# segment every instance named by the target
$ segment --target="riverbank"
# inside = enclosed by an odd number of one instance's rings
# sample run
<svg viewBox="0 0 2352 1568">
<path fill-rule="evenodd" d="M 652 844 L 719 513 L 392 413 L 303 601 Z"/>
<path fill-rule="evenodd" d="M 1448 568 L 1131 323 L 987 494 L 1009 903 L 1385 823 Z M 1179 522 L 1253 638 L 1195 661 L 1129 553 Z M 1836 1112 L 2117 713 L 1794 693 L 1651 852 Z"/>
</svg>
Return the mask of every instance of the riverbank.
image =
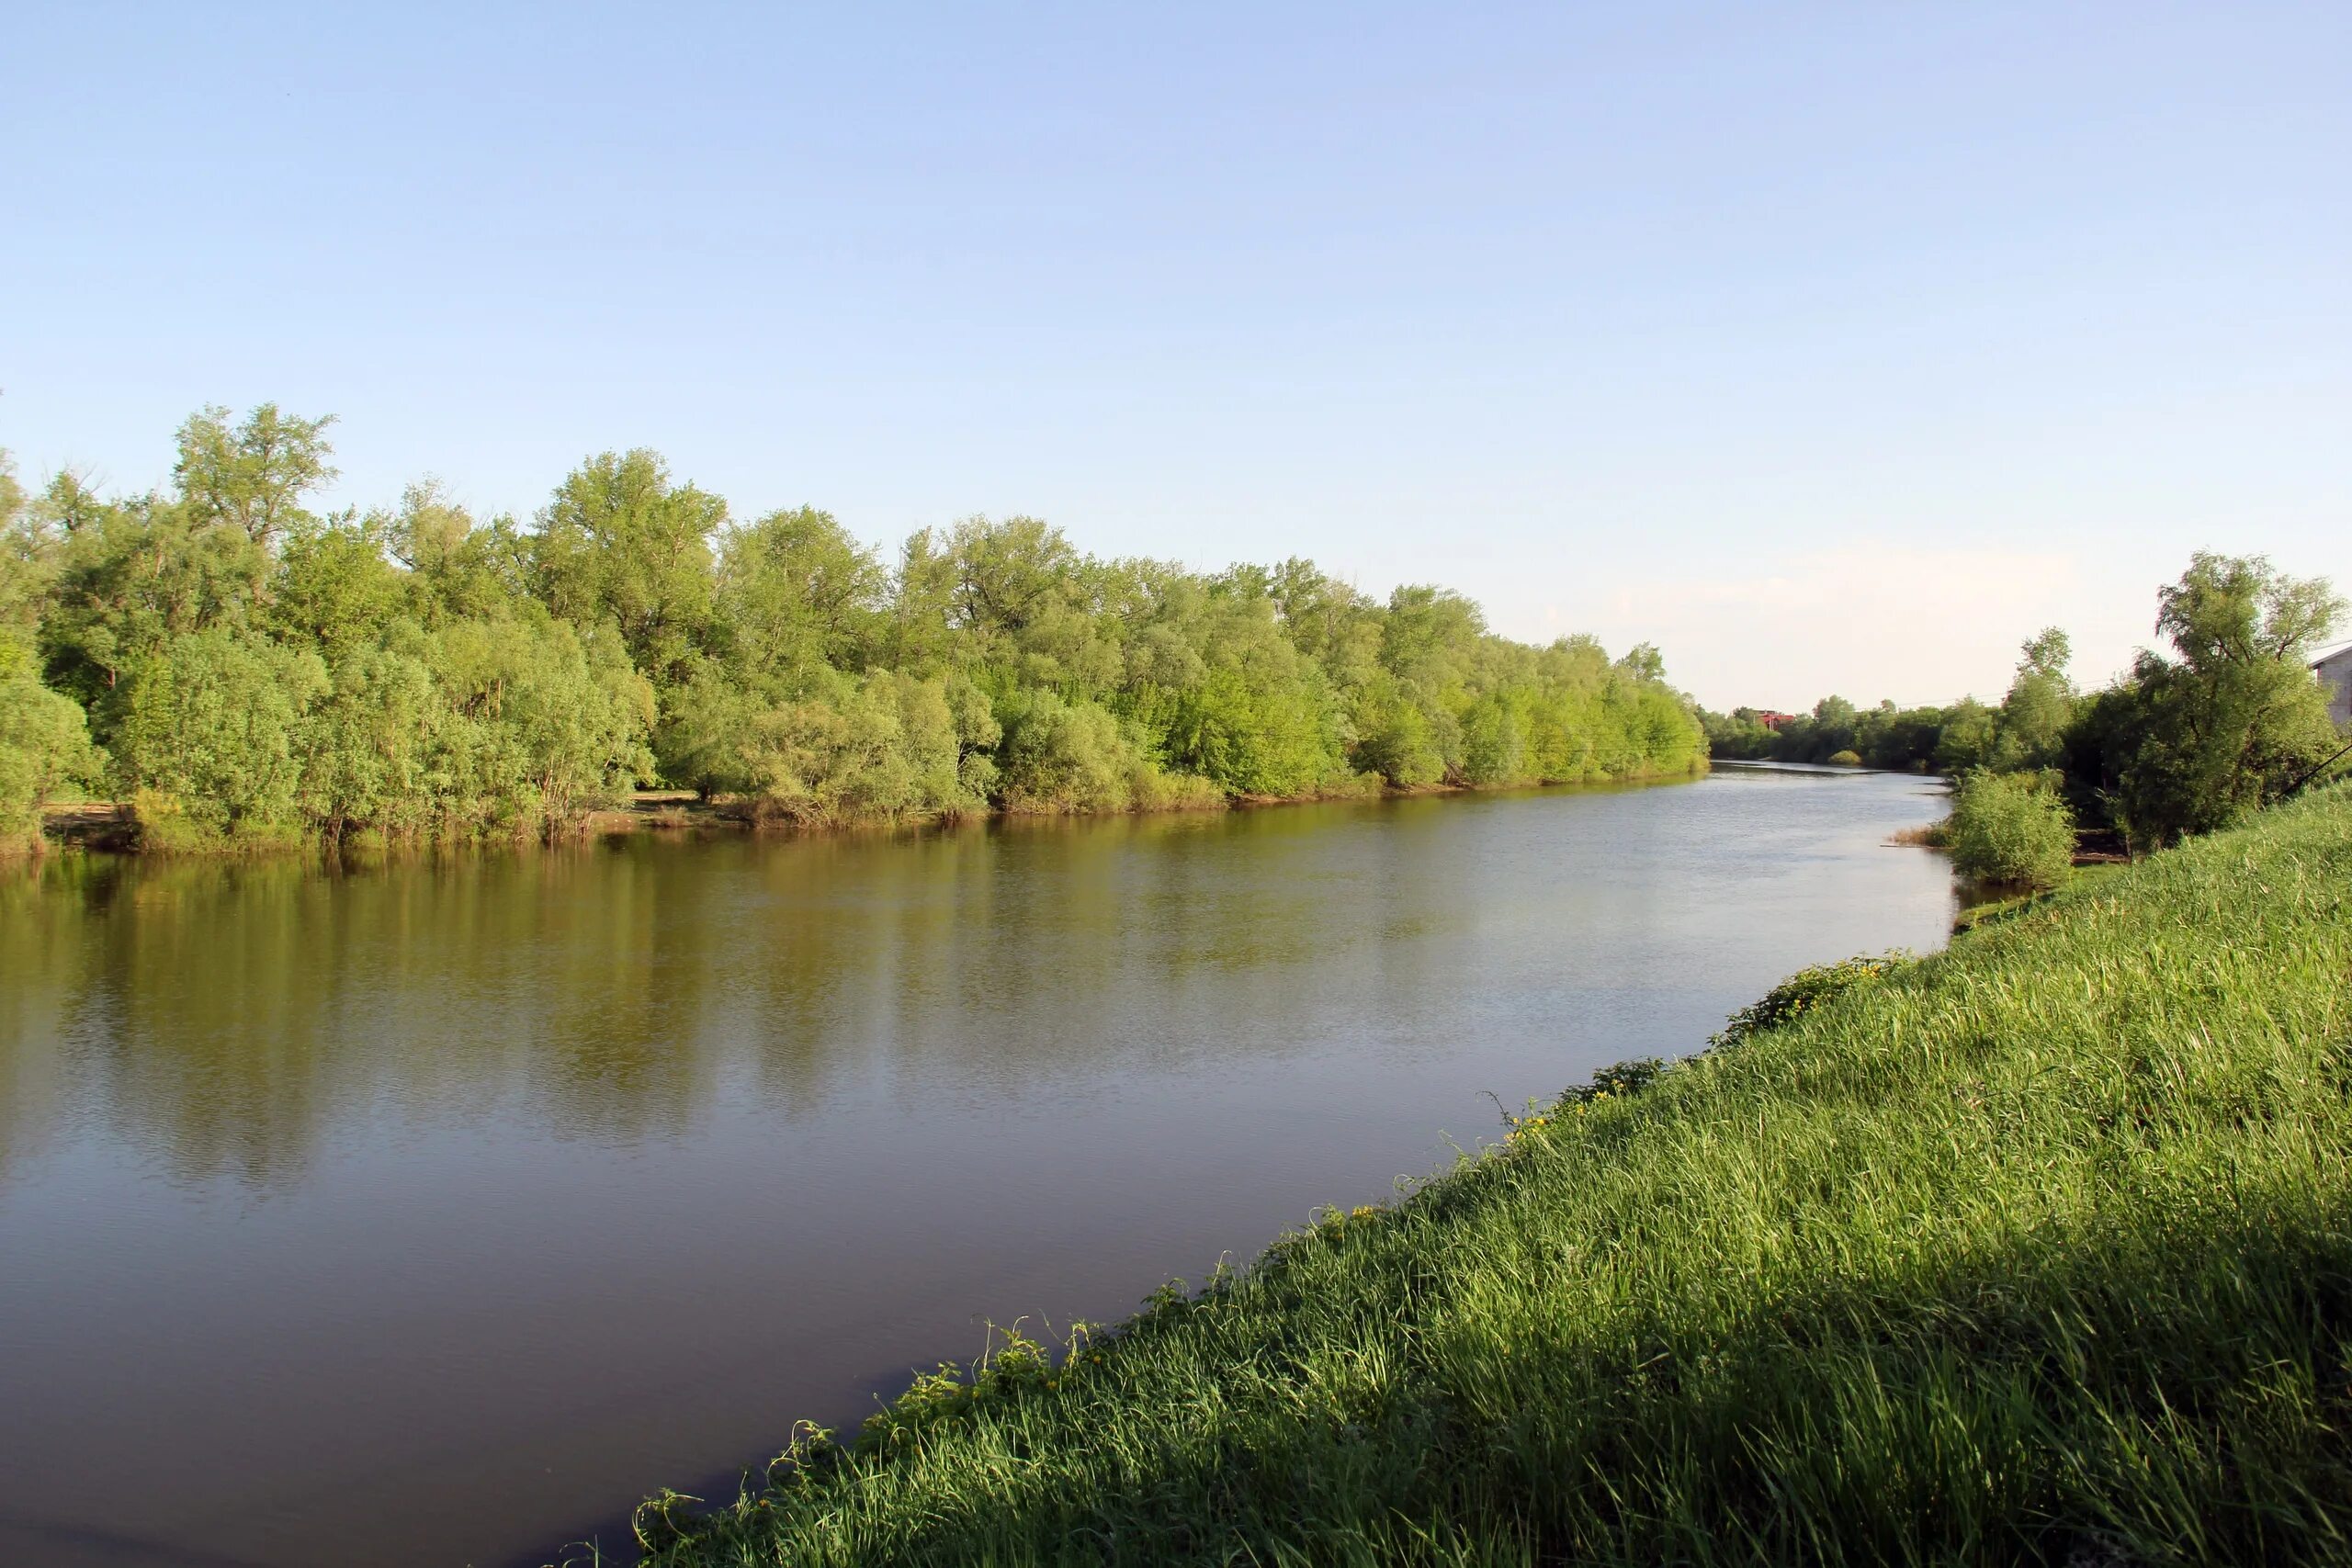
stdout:
<svg viewBox="0 0 2352 1568">
<path fill-rule="evenodd" d="M 1609 1562 L 2308 1560 L 2341 1551 L 2352 1523 L 2352 1470 L 2338 1436 L 2352 1414 L 2352 1124 L 2344 1045 L 2352 1016 L 2352 792 L 2340 786 L 2080 886 L 1657 1076 L 1612 1074 L 1515 1126 L 1505 1145 L 1386 1207 L 1336 1215 L 1193 1296 L 1172 1290 L 1115 1332 L 1080 1336 L 1067 1359 L 1011 1339 L 978 1374 L 926 1378 L 853 1441 L 803 1440 L 766 1484 L 714 1516 L 673 1498 L 647 1506 L 639 1524 L 655 1563 L 1044 1562 L 1069 1552 L 1122 1561 Z"/>
<path fill-rule="evenodd" d="M 601 839 L 643 832 L 791 832 L 870 831 L 935 826 L 943 818 L 899 813 L 853 816 L 819 820 L 766 811 L 758 800 L 729 796 L 707 798 L 688 790 L 656 789 L 633 791 L 628 804 L 586 811 L 557 840 Z M 1701 777 L 1710 770 L 1704 757 L 1689 768 L 1577 780 L 1525 780 L 1488 784 L 1450 784 L 1396 786 L 1371 779 L 1351 791 L 1319 790 L 1286 795 L 1254 795 L 1188 798 L 1162 806 L 1102 812 L 1056 812 L 998 807 L 960 814 L 952 821 L 1058 816 L 1139 816 L 1248 809 L 1374 798 L 1396 799 L 1560 787 L 1615 787 L 1668 783 Z M 212 841 L 176 838 L 158 844 L 143 832 L 139 813 L 132 802 L 75 800 L 49 803 L 43 809 L 42 846 L 120 853 L 230 856 L 284 853 L 322 847 L 324 840 L 304 836 Z M 383 848 L 383 836 L 369 832 L 346 840 L 346 847 Z"/>
</svg>

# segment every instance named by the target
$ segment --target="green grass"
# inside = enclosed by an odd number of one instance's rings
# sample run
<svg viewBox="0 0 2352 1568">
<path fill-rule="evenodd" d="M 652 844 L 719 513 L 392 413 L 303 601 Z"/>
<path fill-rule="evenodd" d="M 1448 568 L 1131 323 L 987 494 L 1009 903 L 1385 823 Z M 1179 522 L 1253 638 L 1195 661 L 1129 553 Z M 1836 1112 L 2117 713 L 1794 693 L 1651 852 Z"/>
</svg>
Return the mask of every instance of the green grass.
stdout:
<svg viewBox="0 0 2352 1568">
<path fill-rule="evenodd" d="M 1190 1298 L 1174 1292 L 1059 1364 L 1019 1342 L 977 1373 L 930 1378 L 856 1439 L 802 1444 L 766 1483 L 717 1514 L 666 1501 L 639 1514 L 651 1561 L 665 1564 L 1141 1562 L 2053 1563 L 2352 1562 L 2352 793 L 2338 788 L 2049 899 L 1957 939 L 1949 953 L 1861 979 L 1685 1064 L 1567 1094 L 1493 1154 L 1433 1180 L 1397 1206 L 1333 1217 Z"/>
</svg>

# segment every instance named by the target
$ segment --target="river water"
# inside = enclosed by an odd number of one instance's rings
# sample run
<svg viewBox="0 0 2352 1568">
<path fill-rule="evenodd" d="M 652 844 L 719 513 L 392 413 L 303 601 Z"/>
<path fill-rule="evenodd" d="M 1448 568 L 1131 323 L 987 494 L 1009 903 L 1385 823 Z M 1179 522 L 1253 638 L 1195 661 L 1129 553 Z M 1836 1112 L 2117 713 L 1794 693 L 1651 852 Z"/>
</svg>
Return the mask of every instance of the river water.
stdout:
<svg viewBox="0 0 2352 1568">
<path fill-rule="evenodd" d="M 1858 951 L 1939 945 L 1955 907 L 1942 858 L 1884 841 L 1943 809 L 1931 781 L 1728 767 L 1698 783 L 795 840 L 629 838 L 563 852 L 458 857 L 332 874 L 311 864 L 167 864 L 73 858 L 0 878 L 0 1562 L 66 1565 L 536 1564 L 591 1532 L 617 1546 L 628 1505 L 662 1483 L 731 1496 L 734 1473 L 777 1450 L 797 1416 L 850 1425 L 918 1366 L 978 1353 L 988 1324 L 1117 1318 L 1159 1282 L 1246 1258 L 1322 1204 L 1372 1201 L 1500 1133 L 1497 1106 L 1552 1093 L 1621 1057 L 1682 1053 L 1789 970 Z"/>
</svg>

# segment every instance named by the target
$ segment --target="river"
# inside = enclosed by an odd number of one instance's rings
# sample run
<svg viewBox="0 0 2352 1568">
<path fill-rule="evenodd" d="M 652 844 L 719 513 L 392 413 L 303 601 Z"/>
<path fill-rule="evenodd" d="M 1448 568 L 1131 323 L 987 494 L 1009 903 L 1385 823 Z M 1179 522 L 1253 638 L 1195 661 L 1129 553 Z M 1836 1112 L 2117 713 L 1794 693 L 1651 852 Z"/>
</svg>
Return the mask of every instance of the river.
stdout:
<svg viewBox="0 0 2352 1568">
<path fill-rule="evenodd" d="M 621 839 L 560 852 L 453 856 L 334 873 L 311 863 L 158 863 L 76 856 L 0 876 L 0 1560 L 77 1568 L 538 1563 L 588 1533 L 618 1546 L 628 1504 L 661 1483 L 720 1490 L 779 1447 L 797 1416 L 851 1425 L 916 1367 L 978 1353 L 989 1321 L 1037 1329 L 1122 1315 L 1158 1283 L 1246 1258 L 1320 1205 L 1373 1201 L 1499 1134 L 1498 1111 L 1629 1055 L 1680 1054 L 1791 969 L 1859 951 L 1940 945 L 1955 908 L 1945 862 L 1885 840 L 1942 812 L 1932 780 L 1725 767 L 1696 783 L 800 839 Z"/>
</svg>

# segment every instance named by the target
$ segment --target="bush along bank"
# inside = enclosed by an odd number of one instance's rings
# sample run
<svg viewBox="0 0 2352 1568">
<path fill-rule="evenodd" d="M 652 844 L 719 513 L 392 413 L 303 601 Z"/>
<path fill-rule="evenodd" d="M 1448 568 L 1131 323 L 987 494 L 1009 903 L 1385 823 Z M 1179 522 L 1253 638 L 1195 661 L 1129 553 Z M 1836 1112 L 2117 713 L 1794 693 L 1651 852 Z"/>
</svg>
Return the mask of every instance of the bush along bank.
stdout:
<svg viewBox="0 0 2352 1568">
<path fill-rule="evenodd" d="M 2352 1540 L 2352 795 L 2336 786 L 2058 895 L 1918 963 L 1865 959 L 1796 978 L 1686 1062 L 1623 1067 L 1520 1119 L 1499 1146 L 1388 1206 L 1336 1213 L 1191 1295 L 1170 1287 L 1131 1321 L 1058 1354 L 1016 1340 L 973 1371 L 942 1370 L 850 1438 L 807 1431 L 755 1486 L 717 1511 L 666 1494 L 639 1514 L 648 1560 L 660 1564 L 1047 1562 L 1729 1562 L 2344 1561 Z"/>
<path fill-rule="evenodd" d="M 1984 886 L 2043 892 L 2062 885 L 2070 874 L 2076 848 L 2077 829 L 2053 778 L 2041 773 L 1996 773 L 1979 770 L 1961 779 L 1950 818 L 1941 828 L 1957 873 Z"/>
</svg>

